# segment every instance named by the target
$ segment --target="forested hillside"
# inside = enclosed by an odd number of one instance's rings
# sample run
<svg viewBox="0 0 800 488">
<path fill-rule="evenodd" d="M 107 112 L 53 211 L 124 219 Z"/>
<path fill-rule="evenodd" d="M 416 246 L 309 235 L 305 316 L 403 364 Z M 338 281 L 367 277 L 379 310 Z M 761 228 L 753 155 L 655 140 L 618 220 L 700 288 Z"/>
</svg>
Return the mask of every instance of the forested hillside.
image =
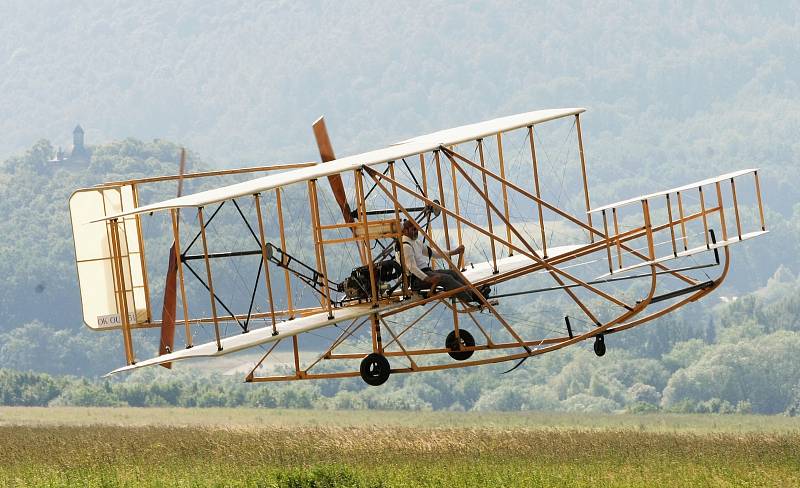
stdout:
<svg viewBox="0 0 800 488">
<path fill-rule="evenodd" d="M 800 252 L 800 98 L 800 12 L 792 2 L 762 4 L 739 1 L 661 4 L 573 2 L 362 3 L 104 2 L 11 1 L 0 4 L 0 9 L 0 135 L 0 368 L 95 377 L 120 364 L 120 338 L 87 332 L 81 321 L 67 200 L 75 189 L 111 180 L 176 173 L 179 143 L 190 148 L 190 169 L 312 160 L 317 157 L 309 125 L 325 113 L 337 155 L 343 156 L 443 128 L 540 108 L 582 106 L 588 109 L 582 120 L 593 205 L 600 204 L 742 168 L 760 167 L 770 235 L 733 250 L 734 267 L 722 290 L 700 303 L 644 327 L 609 339 L 610 355 L 600 360 L 581 347 L 528 363 L 519 374 L 499 377 L 495 369 L 393 380 L 383 404 L 351 381 L 299 388 L 311 406 L 367 406 L 450 409 L 652 409 L 779 412 L 798 410 L 797 376 Z M 70 130 L 80 121 L 93 154 L 87 165 L 60 165 L 48 162 L 59 145 L 68 150 Z M 41 402 L 81 403 L 86 385 L 77 380 L 44 378 L 55 385 Z M 88 384 L 108 392 L 108 403 L 144 403 L 125 388 L 140 388 L 135 386 Z M 155 262 L 165 263 L 169 234 L 162 231 L 164 244 L 147 250 Z M 265 404 L 294 405 L 278 387 Z M 152 402 L 182 404 L 177 393 L 167 400 L 150 391 Z M 145 201 L 175 193 L 174 185 L 143 197 Z M 236 393 L 242 404 L 259 404 L 249 393 Z M 10 385 L 36 380 L 7 376 Z"/>
</svg>

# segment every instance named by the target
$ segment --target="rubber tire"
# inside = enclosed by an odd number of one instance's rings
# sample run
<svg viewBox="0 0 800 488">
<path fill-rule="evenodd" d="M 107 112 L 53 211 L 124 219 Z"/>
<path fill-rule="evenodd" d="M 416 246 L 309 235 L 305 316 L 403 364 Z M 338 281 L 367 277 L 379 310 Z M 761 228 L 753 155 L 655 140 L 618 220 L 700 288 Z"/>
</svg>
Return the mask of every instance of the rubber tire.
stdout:
<svg viewBox="0 0 800 488">
<path fill-rule="evenodd" d="M 475 352 L 471 350 L 467 351 L 460 350 L 456 340 L 455 331 L 451 331 L 446 338 L 445 343 L 445 347 L 450 351 L 448 353 L 452 359 L 459 361 L 463 361 L 469 359 Z M 471 347 L 475 346 L 475 339 L 467 330 L 459 329 L 459 337 L 463 346 L 467 347 Z"/>
<path fill-rule="evenodd" d="M 600 357 L 604 356 L 606 352 L 606 348 L 603 335 L 597 335 L 594 345 L 594 351 L 597 356 Z"/>
<path fill-rule="evenodd" d="M 377 386 L 381 385 L 387 381 L 390 375 L 390 365 L 386 357 L 378 353 L 371 353 L 362 360 L 360 366 L 360 374 L 363 381 L 372 386 Z"/>
</svg>

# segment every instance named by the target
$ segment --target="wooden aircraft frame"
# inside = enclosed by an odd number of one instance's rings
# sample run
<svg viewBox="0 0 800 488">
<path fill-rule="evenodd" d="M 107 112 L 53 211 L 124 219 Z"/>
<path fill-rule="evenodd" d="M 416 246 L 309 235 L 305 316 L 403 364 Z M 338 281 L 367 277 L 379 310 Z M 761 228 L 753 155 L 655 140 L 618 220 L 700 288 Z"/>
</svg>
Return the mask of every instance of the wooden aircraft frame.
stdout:
<svg viewBox="0 0 800 488">
<path fill-rule="evenodd" d="M 547 353 L 594 337 L 596 354 L 605 354 L 604 337 L 646 323 L 708 295 L 722 284 L 731 266 L 728 246 L 766 233 L 758 170 L 744 170 L 597 208 L 591 208 L 580 118 L 583 108 L 528 113 L 432 134 L 399 143 L 385 155 L 379 151 L 336 160 L 323 123 L 314 125 L 323 162 L 268 166 L 112 182 L 77 192 L 130 191 L 128 205 L 120 195 L 119 204 L 92 215 L 94 224 L 101 226 L 107 252 L 101 257 L 113 277 L 113 298 L 117 324 L 106 328 L 121 329 L 127 365 L 116 372 L 195 357 L 215 357 L 260 345 L 270 345 L 244 378 L 249 382 L 361 377 L 370 384 L 382 384 L 390 374 L 439 370 L 512 361 Z M 554 285 L 523 293 L 562 291 L 592 326 L 578 333 L 566 314 L 560 333 L 527 338 L 504 316 L 494 296 L 484 297 L 479 290 L 537 273 L 552 278 Z M 578 148 L 584 214 L 576 215 L 543 198 L 534 132 L 538 124 L 573 116 Z M 419 234 L 465 285 L 446 291 L 413 291 L 404 272 L 387 288 L 372 249 L 379 242 L 400 242 L 402 221 L 412 222 Z M 182 315 L 168 323 L 152 318 L 141 222 L 145 212 L 169 211 L 177 261 L 176 280 Z M 216 294 L 212 266 L 215 259 L 260 255 L 261 261 L 248 312 L 234 312 Z M 137 201 L 141 184 L 258 172 L 279 172 L 271 181 L 270 176 L 218 189 L 143 206 Z M 302 263 L 288 252 L 282 196 L 285 186 L 306 185 L 315 264 Z M 342 297 L 342 289 L 328 270 L 326 252 L 331 246 L 355 244 L 368 275 L 368 289 L 356 298 Z M 205 230 L 226 202 L 233 204 L 253 239 L 254 249 L 212 253 Z M 133 330 L 173 327 L 182 322 L 186 348 L 173 351 L 171 342 L 155 359 L 136 361 Z M 418 347 L 403 340 L 437 306 L 452 310 L 452 330 L 442 347 Z M 526 187 L 506 175 L 502 140 L 511 131 L 523 131 L 529 144 L 531 179 Z M 301 364 L 299 334 L 334 325 L 341 328 L 337 338 L 314 360 Z M 487 242 L 492 258 L 471 268 L 445 251 L 455 245 L 463 245 L 467 229 Z M 546 212 L 574 226 L 588 237 L 584 243 L 548 247 Z M 186 270 L 207 290 L 211 316 L 190 317 L 186 286 Z M 319 178 L 329 178 L 344 219 L 328 224 L 321 219 Z M 281 343 L 291 340 L 292 371 L 281 374 L 259 375 L 259 369 Z M 579 277 L 567 268 L 588 255 L 604 257 L 608 274 L 589 279 Z M 536 237 L 511 220 L 509 194 L 530 204 Z M 197 209 L 197 234 L 183 249 L 179 225 L 181 208 Z M 476 220 L 458 207 L 461 187 L 478 195 L 486 210 Z M 602 288 L 607 284 L 636 279 L 646 284 L 636 301 Z M 755 224 L 742 218 L 737 192 L 746 184 L 758 208 Z M 279 243 L 268 242 L 265 231 L 264 199 L 273 196 Z M 320 305 L 296 308 L 291 290 L 298 285 L 314 289 Z M 368 328 L 371 344 L 361 351 L 338 351 L 355 334 Z M 714 263 L 671 268 L 671 261 L 704 253 L 714 255 Z M 492 318 L 503 328 L 506 340 L 494 340 L 476 317 L 479 313 Z M 195 345 L 193 328 L 213 324 L 214 341 Z M 386 319 L 411 310 L 425 310 L 399 330 Z M 688 276 L 688 271 L 719 265 L 718 277 L 701 280 Z M 318 371 L 320 363 L 361 361 L 359 368 Z M 268 312 L 252 312 L 257 289 L 262 278 Z M 351 201 L 340 191 L 342 173 L 352 176 L 355 192 Z M 368 197 L 375 191 L 391 204 L 389 209 L 370 209 Z M 489 165 L 483 149 L 489 139 L 497 150 L 496 170 Z M 224 337 L 220 323 L 237 322 L 245 333 Z M 73 211 L 77 261 L 81 276 L 80 225 Z M 703 239 L 690 247 L 689 225 L 702 228 Z M 683 284 L 678 288 L 659 292 L 660 280 L 667 277 Z M 256 222 L 246 216 L 238 203 L 251 198 Z M 667 235 L 668 253 L 657 254 L 656 235 Z M 462 291 L 471 292 L 477 301 L 467 305 L 453 298 Z M 599 301 L 616 312 L 601 318 L 594 304 Z M 627 229 L 620 226 L 622 211 L 639 223 Z M 274 280 L 283 281 L 284 295 L 278 301 L 273 289 Z M 250 330 L 252 319 L 266 319 L 269 326 Z M 441 222 L 439 244 L 430 221 L 438 217 Z M 398 166 L 410 174 L 414 184 L 400 180 Z M 700 208 L 690 211 L 686 195 L 698 200 Z M 346 231 L 346 237 L 329 238 L 331 231 Z M 190 262 L 201 261 L 205 269 L 195 271 Z M 477 330 L 478 341 L 465 328 L 465 323 Z M 403 263 L 403 245 L 393 251 Z M 422 362 L 422 358 L 444 358 L 444 362 Z M 474 149 L 474 156 L 458 149 L 466 146 Z M 203 252 L 188 253 L 199 242 Z M 280 300 L 288 305 L 282 309 L 275 306 Z"/>
</svg>

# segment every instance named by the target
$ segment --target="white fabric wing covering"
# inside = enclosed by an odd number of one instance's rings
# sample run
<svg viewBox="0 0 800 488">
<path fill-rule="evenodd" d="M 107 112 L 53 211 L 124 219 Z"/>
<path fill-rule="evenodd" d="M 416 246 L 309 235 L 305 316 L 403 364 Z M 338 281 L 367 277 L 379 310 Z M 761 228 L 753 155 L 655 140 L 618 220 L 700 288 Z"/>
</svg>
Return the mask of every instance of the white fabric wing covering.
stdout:
<svg viewBox="0 0 800 488">
<path fill-rule="evenodd" d="M 454 145 L 479 138 L 585 112 L 585 108 L 564 108 L 534 111 L 444 130 L 400 142 L 381 149 L 342 158 L 322 164 L 275 174 L 235 184 L 143 206 L 124 213 L 109 215 L 106 219 L 118 218 L 122 216 L 174 208 L 199 207 L 222 201 L 262 192 L 294 183 L 310 180 L 357 169 L 362 166 L 368 166 L 397 160 L 436 149 L 440 146 Z"/>
</svg>

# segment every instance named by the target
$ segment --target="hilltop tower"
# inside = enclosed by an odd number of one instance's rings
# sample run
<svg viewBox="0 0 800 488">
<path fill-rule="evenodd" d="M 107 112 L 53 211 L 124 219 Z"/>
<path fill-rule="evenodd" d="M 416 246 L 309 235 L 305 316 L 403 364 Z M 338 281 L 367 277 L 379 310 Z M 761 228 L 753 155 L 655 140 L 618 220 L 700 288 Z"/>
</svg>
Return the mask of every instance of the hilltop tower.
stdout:
<svg viewBox="0 0 800 488">
<path fill-rule="evenodd" d="M 84 145 L 84 130 L 78 123 L 73 131 L 73 148 L 69 160 L 74 163 L 88 163 L 91 155 Z"/>
</svg>

